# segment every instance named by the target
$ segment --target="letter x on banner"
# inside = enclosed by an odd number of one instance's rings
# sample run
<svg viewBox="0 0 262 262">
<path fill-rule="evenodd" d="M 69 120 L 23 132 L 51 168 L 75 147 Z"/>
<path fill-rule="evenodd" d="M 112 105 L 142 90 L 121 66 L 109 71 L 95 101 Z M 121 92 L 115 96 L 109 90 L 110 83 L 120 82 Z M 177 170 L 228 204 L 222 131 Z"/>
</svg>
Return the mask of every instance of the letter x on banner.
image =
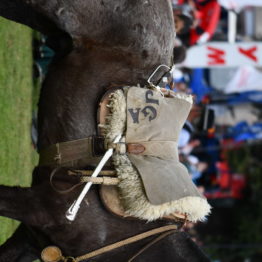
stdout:
<svg viewBox="0 0 262 262">
<path fill-rule="evenodd" d="M 191 68 L 206 67 L 235 67 L 244 65 L 262 66 L 262 43 L 258 42 L 240 43 L 232 43 L 232 44 L 225 42 L 211 42 L 204 45 L 194 46 L 188 49 L 186 60 L 180 65 Z"/>
</svg>

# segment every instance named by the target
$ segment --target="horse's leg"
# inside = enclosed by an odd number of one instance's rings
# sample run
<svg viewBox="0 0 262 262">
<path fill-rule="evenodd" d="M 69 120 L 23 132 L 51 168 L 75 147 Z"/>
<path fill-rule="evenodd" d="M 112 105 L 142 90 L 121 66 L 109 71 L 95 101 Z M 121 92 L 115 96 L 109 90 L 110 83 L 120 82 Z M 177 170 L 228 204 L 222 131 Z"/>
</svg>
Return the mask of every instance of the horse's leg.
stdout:
<svg viewBox="0 0 262 262">
<path fill-rule="evenodd" d="M 0 16 L 1 16 L 7 19 L 20 23 L 28 26 L 35 30 L 39 31 L 47 35 L 53 34 L 57 34 L 60 31 L 54 22 L 51 21 L 45 14 L 40 12 L 36 10 L 32 4 L 29 3 L 32 1 L 22 0 L 0 0 Z"/>
<path fill-rule="evenodd" d="M 27 228 L 22 224 L 19 225 L 19 226 L 13 234 L 4 244 L 0 246 L 0 262 L 12 261 L 23 262 L 33 261 L 33 260 L 37 259 L 36 255 L 34 255 L 34 253 L 30 244 L 30 240 L 28 236 Z"/>
<path fill-rule="evenodd" d="M 28 26 L 47 35 L 54 34 L 60 31 L 65 31 L 64 29 L 65 24 L 73 22 L 70 18 L 69 21 L 65 21 L 64 16 L 60 14 L 64 9 L 64 5 L 63 1 L 51 0 L 45 1 L 47 0 L 0 0 L 0 15 L 8 19 Z M 70 6 L 74 6 L 71 1 Z M 68 16 L 65 18 L 69 18 Z"/>
</svg>

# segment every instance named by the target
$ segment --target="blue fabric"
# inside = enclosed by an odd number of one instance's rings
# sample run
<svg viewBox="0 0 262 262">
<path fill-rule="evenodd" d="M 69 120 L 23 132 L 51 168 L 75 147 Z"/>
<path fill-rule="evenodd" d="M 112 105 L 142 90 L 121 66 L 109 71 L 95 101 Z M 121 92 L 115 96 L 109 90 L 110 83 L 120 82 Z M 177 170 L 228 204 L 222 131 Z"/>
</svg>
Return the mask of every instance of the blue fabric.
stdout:
<svg viewBox="0 0 262 262">
<path fill-rule="evenodd" d="M 262 138 L 262 123 L 256 123 L 252 125 L 248 125 L 248 123 L 244 121 L 237 123 L 236 125 L 228 129 L 228 134 L 225 136 L 229 137 L 234 138 L 234 140 L 238 142 L 243 141 L 249 140 L 260 139 Z"/>
<path fill-rule="evenodd" d="M 207 84 L 204 77 L 204 69 L 202 68 L 198 68 L 193 70 L 192 71 L 191 80 L 189 86 L 193 93 L 194 94 L 196 95 L 196 102 L 198 103 L 202 101 L 203 97 L 211 92 L 211 89 Z"/>
<path fill-rule="evenodd" d="M 261 104 L 262 102 L 262 92 L 260 91 L 247 91 L 249 92 L 245 92 L 229 95 L 227 100 L 228 104 L 237 104 L 253 102 L 253 103 L 257 103 Z"/>
<path fill-rule="evenodd" d="M 216 161 L 217 163 L 220 159 L 220 141 L 215 137 L 208 137 L 204 136 L 200 138 L 201 142 L 201 146 L 202 145 L 204 149 L 206 154 L 203 155 L 200 159 L 200 161 L 208 161 L 209 164 L 207 169 L 206 172 L 210 174 L 215 174 L 217 170 L 216 165 Z M 207 159 L 208 156 L 208 160 Z"/>
</svg>

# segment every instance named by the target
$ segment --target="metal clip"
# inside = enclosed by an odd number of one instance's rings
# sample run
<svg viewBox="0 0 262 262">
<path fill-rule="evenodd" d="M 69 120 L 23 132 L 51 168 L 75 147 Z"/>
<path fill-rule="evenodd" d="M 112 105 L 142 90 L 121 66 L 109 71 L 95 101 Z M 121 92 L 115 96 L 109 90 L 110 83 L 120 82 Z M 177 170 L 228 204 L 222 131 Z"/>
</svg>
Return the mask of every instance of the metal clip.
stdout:
<svg viewBox="0 0 262 262">
<path fill-rule="evenodd" d="M 160 87 L 156 86 L 151 82 L 151 78 L 156 74 L 161 67 L 163 67 L 167 68 L 170 72 L 171 68 L 169 66 L 162 64 L 158 66 L 149 77 L 147 81 L 149 85 L 157 89 L 160 89 Z"/>
</svg>

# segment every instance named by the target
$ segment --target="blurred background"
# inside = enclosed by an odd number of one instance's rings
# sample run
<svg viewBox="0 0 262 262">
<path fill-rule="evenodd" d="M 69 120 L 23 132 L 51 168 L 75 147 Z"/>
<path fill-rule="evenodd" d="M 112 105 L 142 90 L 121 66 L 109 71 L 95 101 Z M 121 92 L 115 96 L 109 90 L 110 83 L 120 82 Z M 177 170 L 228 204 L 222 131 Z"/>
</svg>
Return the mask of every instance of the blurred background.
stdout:
<svg viewBox="0 0 262 262">
<path fill-rule="evenodd" d="M 177 29 L 177 35 L 176 46 L 185 49 L 185 57 L 177 56 L 178 62 L 162 85 L 175 91 L 181 91 L 193 94 L 195 98 L 195 104 L 181 133 L 179 141 L 180 153 L 180 159 L 187 167 L 194 182 L 207 198 L 214 209 L 206 222 L 195 225 L 188 224 L 185 230 L 189 232 L 195 240 L 207 253 L 213 261 L 262 261 L 262 161 L 262 41 L 262 1 L 228 0 L 195 0 L 181 1 L 172 1 L 175 20 L 180 19 L 182 30 Z"/>
<path fill-rule="evenodd" d="M 180 161 L 186 165 L 194 183 L 207 198 L 213 208 L 212 213 L 205 222 L 194 225 L 189 223 L 184 228 L 204 250 L 213 262 L 241 262 L 262 261 L 262 109 L 262 25 L 262 0 L 171 0 L 177 34 L 174 52 L 174 65 L 158 85 L 179 92 L 191 93 L 194 97 L 195 103 L 179 137 L 179 147 Z M 0 178 L 1 184 L 26 186 L 30 184 L 32 168 L 37 164 L 36 143 L 37 139 L 36 118 L 38 96 L 40 88 L 55 53 L 49 46 L 47 38 L 22 26 L 0 18 L 0 135 Z M 18 224 L 6 218 L 0 218 L 0 245 L 8 238 Z"/>
</svg>

